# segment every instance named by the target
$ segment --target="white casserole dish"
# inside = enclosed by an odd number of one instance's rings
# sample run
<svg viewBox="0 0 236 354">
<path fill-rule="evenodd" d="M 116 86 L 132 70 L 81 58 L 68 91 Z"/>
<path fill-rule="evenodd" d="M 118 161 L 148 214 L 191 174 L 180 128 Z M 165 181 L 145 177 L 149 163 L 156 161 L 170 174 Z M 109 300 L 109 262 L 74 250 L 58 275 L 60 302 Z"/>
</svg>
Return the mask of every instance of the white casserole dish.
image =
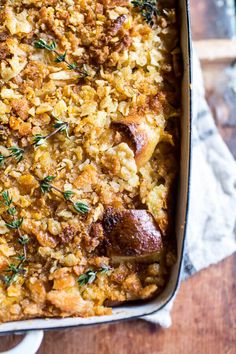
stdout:
<svg viewBox="0 0 236 354">
<path fill-rule="evenodd" d="M 189 0 L 179 0 L 179 12 L 181 40 L 181 47 L 183 55 L 183 62 L 184 72 L 182 86 L 182 106 L 181 129 L 181 147 L 180 170 L 177 207 L 175 227 L 177 242 L 177 261 L 172 270 L 169 281 L 164 291 L 151 301 L 142 303 L 114 308 L 112 315 L 106 316 L 85 318 L 43 319 L 38 319 L 12 322 L 0 324 L 0 333 L 1 335 L 27 331 L 38 330 L 38 335 L 34 332 L 31 336 L 31 341 L 25 339 L 24 345 L 22 341 L 21 347 L 15 347 L 15 353 L 32 353 L 37 350 L 36 342 L 40 343 L 42 336 L 42 330 L 74 327 L 88 325 L 111 322 L 134 318 L 152 314 L 156 312 L 166 305 L 176 293 L 178 287 L 183 257 L 185 236 L 188 208 L 189 183 L 190 173 L 190 161 L 191 153 L 190 149 L 191 121 L 191 43 L 189 12 Z M 34 348 L 28 343 L 35 344 Z M 6 353 L 14 353 L 10 351 Z"/>
</svg>

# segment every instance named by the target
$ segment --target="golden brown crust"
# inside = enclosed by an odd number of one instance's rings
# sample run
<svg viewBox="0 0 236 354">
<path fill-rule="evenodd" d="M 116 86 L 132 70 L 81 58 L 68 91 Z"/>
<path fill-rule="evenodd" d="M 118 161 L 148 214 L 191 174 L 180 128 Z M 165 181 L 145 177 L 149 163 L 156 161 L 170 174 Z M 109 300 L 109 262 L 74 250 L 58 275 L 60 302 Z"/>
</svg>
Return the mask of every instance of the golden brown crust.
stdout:
<svg viewBox="0 0 236 354">
<path fill-rule="evenodd" d="M 122 119 L 123 120 L 116 121 L 112 123 L 112 126 L 121 132 L 126 139 L 126 141 L 131 147 L 134 150 L 135 158 L 138 168 L 144 166 L 151 158 L 154 151 L 159 140 L 159 133 L 158 128 L 150 127 L 146 121 L 145 117 L 138 114 L 134 115 L 131 115 Z"/>
<path fill-rule="evenodd" d="M 179 107 L 179 83 L 175 77 L 176 59 L 179 55 L 177 27 L 174 8 L 166 7 L 166 2 L 157 2 L 160 13 L 153 28 L 146 23 L 139 10 L 126 0 L 13 0 L 1 1 L 0 12 L 0 159 L 1 164 L 0 202 L 0 322 L 41 317 L 88 316 L 110 314 L 111 310 L 105 305 L 140 299 L 146 299 L 161 291 L 166 283 L 170 265 L 169 239 L 174 236 L 169 232 L 172 221 L 170 210 L 176 199 L 171 189 L 178 169 L 177 159 Z M 47 177 L 51 177 L 53 188 L 44 184 Z M 11 202 L 8 206 L 3 193 L 8 193 Z M 24 155 L 17 157 L 14 152 L 16 148 Z M 60 123 L 63 130 L 55 131 Z"/>
<path fill-rule="evenodd" d="M 163 246 L 161 232 L 152 215 L 147 210 L 116 210 L 109 207 L 105 212 L 103 222 L 104 232 L 108 239 L 108 253 L 111 258 L 116 257 L 116 258 L 121 257 L 123 261 L 125 257 L 131 258 L 132 256 L 136 261 L 145 260 L 151 255 L 156 254 L 156 259 L 160 259 L 163 250 Z"/>
</svg>

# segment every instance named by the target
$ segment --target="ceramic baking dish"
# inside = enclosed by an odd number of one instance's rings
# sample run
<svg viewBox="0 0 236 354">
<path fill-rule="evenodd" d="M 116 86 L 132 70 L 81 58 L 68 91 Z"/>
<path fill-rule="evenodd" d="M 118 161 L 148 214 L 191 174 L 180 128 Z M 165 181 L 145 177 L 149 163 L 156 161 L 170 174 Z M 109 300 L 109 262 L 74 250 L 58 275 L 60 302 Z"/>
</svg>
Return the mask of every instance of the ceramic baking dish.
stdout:
<svg viewBox="0 0 236 354">
<path fill-rule="evenodd" d="M 191 42 L 189 12 L 189 0 L 179 0 L 179 12 L 181 39 L 181 45 L 183 56 L 183 60 L 184 72 L 182 84 L 182 106 L 181 129 L 181 147 L 180 170 L 178 193 L 178 199 L 176 213 L 175 229 L 177 241 L 177 261 L 172 270 L 169 281 L 164 291 L 151 301 L 141 303 L 134 305 L 126 304 L 128 305 L 112 309 L 114 314 L 107 316 L 85 318 L 43 319 L 39 319 L 20 321 L 0 324 L 0 334 L 5 334 L 36 330 L 41 330 L 65 328 L 79 326 L 111 322 L 123 320 L 153 314 L 159 310 L 168 303 L 175 294 L 178 287 L 180 275 L 183 256 L 185 235 L 188 209 L 189 182 L 190 176 L 190 146 L 191 124 Z M 24 349 L 23 353 L 33 353 Z M 17 354 L 22 352 L 18 349 Z"/>
</svg>

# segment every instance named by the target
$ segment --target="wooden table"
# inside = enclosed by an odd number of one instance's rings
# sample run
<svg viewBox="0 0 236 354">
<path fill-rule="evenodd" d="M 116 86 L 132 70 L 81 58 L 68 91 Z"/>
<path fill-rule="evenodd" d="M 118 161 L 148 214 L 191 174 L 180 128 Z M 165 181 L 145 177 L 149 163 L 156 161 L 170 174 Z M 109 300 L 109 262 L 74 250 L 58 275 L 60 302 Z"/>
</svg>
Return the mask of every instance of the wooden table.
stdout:
<svg viewBox="0 0 236 354">
<path fill-rule="evenodd" d="M 180 354 L 236 354 L 236 254 L 217 265 L 202 271 L 183 283 L 177 296 L 172 313 L 173 324 L 170 329 L 165 330 L 144 321 L 138 320 L 110 325 L 102 325 L 89 328 L 74 329 L 65 331 L 58 331 L 46 333 L 44 341 L 38 354 L 142 354 Z M 232 152 L 236 157 L 236 99 L 228 89 L 223 87 L 228 83 L 224 71 L 228 67 L 228 63 L 209 63 L 203 65 L 207 99 L 211 106 L 219 129 Z M 227 12 L 223 6 L 220 12 L 215 0 L 192 0 L 193 33 L 195 39 L 213 38 L 215 34 L 219 38 L 229 38 L 233 35 L 231 23 L 227 18 Z M 18 336 L 9 336 L 0 339 L 0 351 L 8 349 L 20 340 Z M 224 21 L 220 27 L 218 21 Z"/>
</svg>

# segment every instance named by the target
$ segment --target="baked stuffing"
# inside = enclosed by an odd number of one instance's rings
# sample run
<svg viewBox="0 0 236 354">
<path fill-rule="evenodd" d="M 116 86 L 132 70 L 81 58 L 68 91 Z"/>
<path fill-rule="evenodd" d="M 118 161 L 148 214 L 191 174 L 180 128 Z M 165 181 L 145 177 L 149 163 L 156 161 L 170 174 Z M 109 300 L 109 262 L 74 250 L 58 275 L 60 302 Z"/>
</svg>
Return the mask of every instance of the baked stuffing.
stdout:
<svg viewBox="0 0 236 354">
<path fill-rule="evenodd" d="M 0 161 L 1 165 L 0 200 L 0 322 L 39 317 L 89 316 L 111 314 L 111 305 L 133 300 L 150 298 L 162 290 L 168 278 L 169 269 L 175 260 L 173 242 L 173 207 L 175 203 L 175 182 L 178 169 L 178 125 L 180 113 L 180 84 L 181 78 L 179 41 L 174 0 L 167 1 L 89 0 L 5 0 L 0 4 Z"/>
</svg>

